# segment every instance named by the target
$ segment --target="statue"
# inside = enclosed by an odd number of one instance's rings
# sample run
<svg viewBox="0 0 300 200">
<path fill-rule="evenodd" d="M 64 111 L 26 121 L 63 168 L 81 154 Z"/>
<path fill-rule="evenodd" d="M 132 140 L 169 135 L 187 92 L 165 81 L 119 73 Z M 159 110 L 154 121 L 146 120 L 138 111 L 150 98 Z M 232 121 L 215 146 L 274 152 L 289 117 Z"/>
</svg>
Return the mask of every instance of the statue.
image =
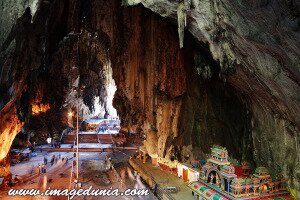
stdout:
<svg viewBox="0 0 300 200">
<path fill-rule="evenodd" d="M 216 177 L 212 174 L 210 176 L 210 183 L 213 183 L 213 179 Z"/>
<path fill-rule="evenodd" d="M 220 186 L 220 182 L 221 184 L 220 179 L 218 175 L 216 175 L 216 184 L 219 188 Z"/>
</svg>

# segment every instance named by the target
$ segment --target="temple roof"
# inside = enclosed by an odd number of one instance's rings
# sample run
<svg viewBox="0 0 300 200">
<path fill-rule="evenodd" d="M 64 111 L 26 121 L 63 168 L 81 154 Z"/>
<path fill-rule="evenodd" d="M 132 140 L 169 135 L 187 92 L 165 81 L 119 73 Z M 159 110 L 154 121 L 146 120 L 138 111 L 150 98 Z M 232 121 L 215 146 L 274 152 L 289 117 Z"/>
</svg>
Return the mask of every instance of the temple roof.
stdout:
<svg viewBox="0 0 300 200">
<path fill-rule="evenodd" d="M 255 171 L 255 173 L 265 173 L 269 174 L 269 172 L 267 168 L 265 167 L 257 167 Z"/>
</svg>

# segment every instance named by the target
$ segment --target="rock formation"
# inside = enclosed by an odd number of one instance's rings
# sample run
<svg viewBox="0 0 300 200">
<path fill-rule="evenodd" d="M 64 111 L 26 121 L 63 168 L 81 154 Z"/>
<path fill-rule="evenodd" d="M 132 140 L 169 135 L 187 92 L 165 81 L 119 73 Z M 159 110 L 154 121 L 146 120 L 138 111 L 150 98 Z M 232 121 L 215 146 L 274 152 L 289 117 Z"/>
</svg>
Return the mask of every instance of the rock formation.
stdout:
<svg viewBox="0 0 300 200">
<path fill-rule="evenodd" d="M 77 98 L 73 89 L 77 87 L 82 89 L 79 101 L 81 110 L 85 110 L 86 116 L 94 112 L 96 96 L 104 110 L 108 110 L 110 86 L 115 83 L 117 90 L 114 96 L 113 104 L 121 118 L 122 126 L 137 132 L 142 131 L 146 133 L 145 148 L 149 154 L 167 158 L 174 154 L 180 160 L 187 154 L 192 157 L 201 159 L 208 153 L 212 144 L 219 144 L 227 147 L 231 156 L 241 161 L 246 160 L 255 165 L 264 165 L 274 172 L 282 171 L 290 186 L 299 190 L 300 186 L 299 130 L 300 126 L 299 19 L 300 7 L 296 0 L 229 1 L 161 0 L 155 1 L 133 0 L 121 1 L 85 0 L 41 0 L 33 17 L 18 11 L 18 20 L 4 22 L 5 17 L 1 15 L 1 44 L 5 51 L 1 52 L 1 91 L 0 102 L 1 138 L 14 137 L 24 124 L 25 131 L 33 130 L 38 134 L 49 132 L 59 132 L 66 127 L 67 107 L 72 105 Z M 33 104 L 48 105 L 51 109 L 34 117 L 31 111 Z M 4 158 L 9 149 L 10 143 L 5 141 L 6 148 L 1 148 L 0 160 Z M 45 118 L 54 120 L 44 121 L 45 130 L 36 130 Z M 9 0 L 5 0 L 1 9 L 13 6 Z M 16 34 L 16 30 L 23 31 L 22 37 Z M 23 88 L 20 83 L 29 89 Z"/>
</svg>

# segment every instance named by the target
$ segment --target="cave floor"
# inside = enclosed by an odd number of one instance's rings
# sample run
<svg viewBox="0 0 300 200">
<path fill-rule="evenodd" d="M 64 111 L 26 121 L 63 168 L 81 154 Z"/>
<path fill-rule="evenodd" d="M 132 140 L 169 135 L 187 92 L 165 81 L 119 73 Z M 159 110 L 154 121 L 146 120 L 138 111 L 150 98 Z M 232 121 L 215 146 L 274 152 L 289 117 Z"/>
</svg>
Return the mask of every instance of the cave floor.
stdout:
<svg viewBox="0 0 300 200">
<path fill-rule="evenodd" d="M 143 160 L 134 159 L 132 160 L 138 164 L 138 165 L 142 167 L 142 170 L 148 172 L 146 173 L 151 174 L 155 182 L 159 184 L 162 188 L 170 187 L 174 187 L 178 188 L 179 191 L 176 193 L 168 193 L 176 200 L 194 200 L 197 198 L 196 197 L 192 195 L 191 191 L 185 184 L 182 179 L 176 176 L 175 175 L 162 170 L 160 167 L 155 166 L 149 162 L 143 163 Z M 143 172 L 138 172 L 141 173 Z"/>
<path fill-rule="evenodd" d="M 28 181 L 14 186 L 12 187 L 16 189 L 33 189 L 31 188 L 39 189 L 51 187 L 51 188 L 58 189 L 75 188 L 72 181 L 70 185 L 70 178 L 72 166 L 71 165 L 71 160 L 73 157 L 73 153 L 57 152 L 53 152 L 49 153 L 45 152 L 38 152 L 37 156 L 32 158 L 28 161 L 19 163 L 11 167 L 11 171 L 13 175 L 18 175 Z M 79 163 L 79 180 L 82 180 L 86 184 L 81 188 L 86 189 L 93 185 L 93 189 L 103 189 L 118 188 L 121 192 L 129 188 L 133 189 L 138 181 L 126 178 L 122 187 L 121 187 L 119 178 L 121 171 L 128 168 L 129 166 L 127 162 L 131 154 L 135 153 L 135 151 L 126 150 L 128 151 L 120 151 L 112 153 L 102 152 L 103 153 L 80 152 L 79 155 L 80 160 Z M 85 172 L 92 168 L 84 169 L 87 163 L 91 163 L 95 166 L 98 166 L 97 162 L 103 162 L 106 156 L 112 157 L 112 161 L 115 170 L 111 170 L 101 173 L 97 173 L 100 177 L 110 181 L 108 185 L 95 183 L 94 178 L 91 182 L 91 176 L 97 176 L 91 172 L 89 175 Z M 107 196 L 103 197 L 85 196 L 75 196 L 73 200 L 79 200 L 83 199 L 87 200 L 98 199 L 133 199 L 131 200 L 140 199 L 157 199 L 149 189 L 150 195 L 141 197 L 135 196 Z M 13 199 L 13 200 L 26 199 L 59 199 L 57 200 L 69 199 L 65 196 L 27 196 L 23 197 L 17 196 L 8 196 L 7 191 L 0 191 L 0 199 L 8 200 Z M 36 174 L 30 176 L 30 180 L 25 178 L 28 177 L 28 173 L 31 169 L 33 164 L 36 168 L 36 166 L 43 163 L 44 156 L 48 157 L 47 173 L 38 175 Z M 49 161 L 53 154 L 57 156 L 60 154 L 62 159 L 67 156 L 70 160 L 67 164 L 59 160 L 58 163 L 50 167 Z M 47 179 L 47 186 L 43 185 L 43 180 L 45 176 Z M 48 181 L 52 179 L 51 183 Z M 144 187 L 148 188 L 145 184 Z"/>
</svg>

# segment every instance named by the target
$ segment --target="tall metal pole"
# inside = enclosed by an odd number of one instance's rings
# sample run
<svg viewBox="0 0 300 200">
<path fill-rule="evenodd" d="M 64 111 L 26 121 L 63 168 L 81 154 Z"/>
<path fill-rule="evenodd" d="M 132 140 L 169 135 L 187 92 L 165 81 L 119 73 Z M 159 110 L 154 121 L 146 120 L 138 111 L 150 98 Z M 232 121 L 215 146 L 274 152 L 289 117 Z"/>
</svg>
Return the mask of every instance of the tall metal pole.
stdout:
<svg viewBox="0 0 300 200">
<path fill-rule="evenodd" d="M 77 91 L 77 125 L 76 138 L 77 142 L 76 155 L 76 178 L 78 182 L 79 178 L 78 180 L 79 175 L 79 118 L 78 120 L 79 116 L 79 112 L 78 114 L 79 110 L 78 93 L 80 91 Z"/>
<path fill-rule="evenodd" d="M 79 118 L 78 120 L 79 114 L 79 94 L 80 90 L 79 87 L 79 83 L 78 81 L 77 90 L 77 129 L 76 134 L 77 136 L 76 137 L 77 143 L 76 154 L 77 152 L 76 157 L 76 176 L 77 182 L 78 184 L 79 176 L 79 149 L 78 151 L 79 147 Z M 77 38 L 78 36 L 77 41 L 77 60 L 79 57 L 79 36 L 80 36 L 78 33 Z M 77 61 L 79 61 L 78 59 Z"/>
</svg>

